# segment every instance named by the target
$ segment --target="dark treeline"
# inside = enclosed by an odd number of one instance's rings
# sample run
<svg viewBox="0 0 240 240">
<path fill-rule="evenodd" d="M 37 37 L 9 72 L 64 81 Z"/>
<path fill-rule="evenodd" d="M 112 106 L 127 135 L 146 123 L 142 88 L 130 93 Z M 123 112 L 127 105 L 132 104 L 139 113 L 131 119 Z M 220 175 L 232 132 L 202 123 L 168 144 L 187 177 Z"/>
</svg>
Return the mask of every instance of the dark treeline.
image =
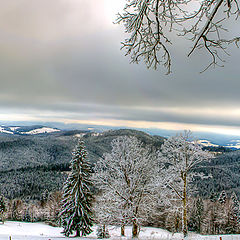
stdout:
<svg viewBox="0 0 240 240">
<path fill-rule="evenodd" d="M 51 192 L 52 191 L 56 191 L 63 188 L 61 187 L 66 179 L 67 175 L 64 171 L 67 171 L 69 168 L 69 166 L 65 164 L 60 164 L 62 165 L 48 167 L 44 166 L 32 168 L 25 168 L 17 170 L 10 170 L 0 174 L 0 191 L 2 195 L 9 199 L 13 199 L 18 198 L 26 200 L 39 200 L 41 197 L 41 193 L 46 189 Z"/>
</svg>

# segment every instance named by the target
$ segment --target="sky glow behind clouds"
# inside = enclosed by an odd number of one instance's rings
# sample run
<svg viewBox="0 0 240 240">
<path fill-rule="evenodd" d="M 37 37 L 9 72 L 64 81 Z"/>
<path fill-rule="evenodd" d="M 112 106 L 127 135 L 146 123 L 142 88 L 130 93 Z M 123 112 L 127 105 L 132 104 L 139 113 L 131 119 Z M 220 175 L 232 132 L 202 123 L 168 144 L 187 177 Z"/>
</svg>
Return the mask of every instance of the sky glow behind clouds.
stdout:
<svg viewBox="0 0 240 240">
<path fill-rule="evenodd" d="M 184 41 L 174 39 L 174 46 L 171 50 L 173 58 L 173 74 L 169 76 L 164 75 L 164 70 L 155 71 L 146 69 L 143 64 L 135 65 L 129 64 L 129 60 L 120 49 L 120 42 L 126 37 L 122 26 L 112 24 L 115 14 L 122 9 L 125 1 L 109 0 L 50 0 L 19 0 L 5 1 L 1 0 L 0 18 L 5 20 L 0 22 L 1 35 L 0 42 L 0 84 L 0 119 L 14 121 L 51 121 L 71 123 L 78 123 L 127 127 L 172 129 L 177 130 L 190 128 L 194 131 L 205 131 L 240 135 L 240 107 L 239 51 L 234 48 L 230 49 L 231 57 L 227 57 L 225 67 L 199 74 L 208 60 L 204 54 L 197 52 L 190 58 L 185 57 L 192 44 Z M 232 25 L 232 29 L 237 33 L 238 29 Z"/>
</svg>

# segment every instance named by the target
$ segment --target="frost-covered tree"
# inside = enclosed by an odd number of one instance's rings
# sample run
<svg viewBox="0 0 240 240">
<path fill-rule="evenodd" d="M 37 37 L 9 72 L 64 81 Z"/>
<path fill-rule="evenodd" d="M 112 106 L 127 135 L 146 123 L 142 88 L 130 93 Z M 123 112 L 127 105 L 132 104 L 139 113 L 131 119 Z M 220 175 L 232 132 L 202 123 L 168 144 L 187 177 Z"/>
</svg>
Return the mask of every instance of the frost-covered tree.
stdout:
<svg viewBox="0 0 240 240">
<path fill-rule="evenodd" d="M 71 171 L 66 182 L 65 182 L 63 190 L 62 209 L 60 213 L 60 217 L 62 225 L 64 228 L 64 235 L 68 236 L 74 232 L 72 231 L 76 231 L 76 236 L 84 236 L 89 234 L 93 231 L 91 228 L 93 224 L 92 211 L 92 206 L 93 194 L 91 191 L 92 182 L 91 177 L 92 172 L 90 167 L 90 163 L 87 158 L 87 152 L 84 145 L 83 141 L 80 140 L 73 153 L 72 159 L 70 163 Z"/>
<path fill-rule="evenodd" d="M 22 218 L 24 211 L 24 202 L 22 200 L 18 199 L 13 199 L 15 200 L 12 200 L 10 204 L 11 220 L 17 221 L 21 221 L 22 219 Z"/>
<path fill-rule="evenodd" d="M 240 205 L 236 195 L 235 192 L 233 192 L 229 200 L 229 205 L 228 220 L 226 226 L 226 232 L 229 233 L 239 233 L 240 227 Z"/>
<path fill-rule="evenodd" d="M 151 206 L 155 203 L 154 196 L 154 180 L 156 173 L 156 159 L 148 148 L 143 147 L 143 145 L 137 138 L 133 137 L 122 136 L 112 141 L 112 152 L 104 154 L 103 158 L 100 159 L 96 165 L 95 170 L 96 173 L 95 178 L 98 182 L 99 189 L 102 193 L 104 201 L 99 200 L 100 204 L 96 212 L 101 213 L 99 221 L 101 221 L 101 216 L 103 216 L 103 221 L 106 221 L 106 216 L 113 221 L 114 221 L 123 226 L 127 224 L 132 224 L 132 234 L 135 238 L 139 232 L 139 227 L 145 216 L 151 213 L 153 206 Z M 104 205 L 100 206 L 102 201 Z M 100 207 L 102 210 L 98 211 Z M 99 219 L 99 214 L 97 214 L 97 215 Z"/>
<path fill-rule="evenodd" d="M 217 226 L 219 226 L 219 210 L 218 205 L 220 205 L 217 201 L 207 200 L 206 199 L 205 206 L 206 206 L 205 209 L 203 216 L 202 222 L 201 233 L 206 234 L 217 234 Z"/>
<path fill-rule="evenodd" d="M 48 194 L 48 198 L 46 203 L 46 207 L 48 208 L 49 213 L 48 218 L 48 222 L 52 225 L 56 225 L 58 221 L 58 216 L 61 209 L 61 200 L 62 196 L 61 192 L 57 191 L 56 192 L 52 192 Z"/>
<path fill-rule="evenodd" d="M 204 210 L 204 206 L 202 198 L 198 198 L 196 202 L 196 206 L 195 204 L 196 210 L 195 208 L 196 212 L 195 212 L 196 214 L 197 230 L 200 234 L 201 230 L 201 226 Z"/>
<path fill-rule="evenodd" d="M 49 196 L 49 192 L 48 189 L 45 189 L 43 193 L 41 194 L 40 201 L 42 207 L 44 207 L 46 204 Z"/>
<path fill-rule="evenodd" d="M 235 192 L 233 192 L 231 196 L 232 208 L 233 215 L 235 216 L 237 222 L 240 223 L 240 204 L 238 200 Z"/>
<path fill-rule="evenodd" d="M 173 39 L 179 36 L 183 36 L 192 41 L 193 45 L 191 50 L 189 50 L 188 57 L 197 49 L 204 50 L 208 53 L 212 60 L 207 67 L 214 66 L 221 66 L 224 61 L 220 55 L 226 53 L 226 49 L 229 44 L 234 43 L 238 46 L 240 36 L 232 36 L 232 34 L 225 34 L 230 27 L 231 19 L 237 20 L 240 13 L 239 0 L 206 0 L 192 1 L 186 0 L 178 1 L 170 0 L 166 1 L 154 0 L 126 0 L 126 4 L 123 10 L 123 13 L 119 13 L 116 22 L 124 24 L 126 33 L 130 35 L 122 44 L 126 51 L 126 55 L 130 55 L 132 62 L 138 63 L 140 60 L 144 60 L 147 66 L 155 68 L 162 63 L 167 70 L 167 74 L 171 72 L 172 59 L 171 58 L 170 48 Z"/>
<path fill-rule="evenodd" d="M 119 218 L 115 216 L 119 216 L 124 215 L 121 213 L 121 209 L 118 209 L 116 202 L 113 202 L 111 197 L 110 192 L 105 191 L 100 194 L 101 193 L 99 193 L 95 200 L 93 208 L 94 208 L 95 218 L 96 223 L 102 226 L 103 225 L 110 225 L 119 224 Z M 121 219 L 122 233 L 123 237 L 124 235 L 124 226 L 125 224 L 124 219 Z M 97 177 L 98 174 L 97 174 L 93 177 Z M 98 182 L 98 180 L 96 179 L 97 181 L 95 182 Z M 101 187 L 100 185 L 99 188 Z"/>
<path fill-rule="evenodd" d="M 204 210 L 204 206 L 202 198 L 198 197 L 193 203 L 193 205 L 191 215 L 189 220 L 189 224 L 187 225 L 190 225 L 192 231 L 195 231 L 199 233 L 201 232 L 201 228 L 203 217 Z"/>
<path fill-rule="evenodd" d="M 201 146 L 192 140 L 191 132 L 185 130 L 185 132 L 174 137 L 171 137 L 165 140 L 163 144 L 159 153 L 159 165 L 162 166 L 162 172 L 165 179 L 160 178 L 160 182 L 161 182 L 166 186 L 166 190 L 168 195 L 173 197 L 173 200 L 180 200 L 182 204 L 181 203 L 182 219 L 182 230 L 185 237 L 188 231 L 187 226 L 188 197 L 188 195 L 191 189 L 191 185 L 196 177 L 204 177 L 203 175 L 195 171 L 194 171 L 199 164 L 211 158 L 213 156 L 208 152 L 202 150 Z"/>
</svg>

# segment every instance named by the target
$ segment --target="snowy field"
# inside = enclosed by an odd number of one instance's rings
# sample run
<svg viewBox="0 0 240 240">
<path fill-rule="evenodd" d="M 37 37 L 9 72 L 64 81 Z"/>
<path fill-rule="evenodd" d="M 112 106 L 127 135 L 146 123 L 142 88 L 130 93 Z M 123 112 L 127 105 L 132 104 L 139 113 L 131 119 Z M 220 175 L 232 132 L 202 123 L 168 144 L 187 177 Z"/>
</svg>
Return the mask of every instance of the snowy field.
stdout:
<svg viewBox="0 0 240 240">
<path fill-rule="evenodd" d="M 58 228 L 49 226 L 43 223 L 35 223 L 13 222 L 6 222 L 4 225 L 0 224 L 0 240 L 9 240 L 11 235 L 11 240 L 54 240 L 79 239 L 84 240 L 97 239 L 96 234 L 96 226 L 93 233 L 87 237 L 83 238 L 66 238 L 61 234 L 62 228 Z M 178 233 L 173 235 L 170 233 L 168 231 L 156 228 L 142 228 L 139 238 L 141 240 L 181 240 L 183 239 L 182 235 Z M 240 235 L 230 235 L 208 236 L 203 236 L 195 234 L 190 234 L 188 238 L 190 240 L 220 240 L 220 237 L 222 237 L 222 240 L 240 240 Z M 124 240 L 131 239 L 131 228 L 129 227 L 126 228 L 126 237 L 120 238 L 119 233 L 120 235 L 120 229 L 115 227 L 110 227 L 109 230 L 111 236 L 110 240 L 117 240 L 121 239 Z"/>
</svg>

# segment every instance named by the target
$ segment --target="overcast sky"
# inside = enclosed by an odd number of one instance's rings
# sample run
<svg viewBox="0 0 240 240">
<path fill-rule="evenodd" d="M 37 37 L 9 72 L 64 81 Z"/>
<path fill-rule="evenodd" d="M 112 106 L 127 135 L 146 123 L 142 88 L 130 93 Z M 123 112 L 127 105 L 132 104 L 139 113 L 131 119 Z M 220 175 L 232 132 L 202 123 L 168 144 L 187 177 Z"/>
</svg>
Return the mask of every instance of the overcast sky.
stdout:
<svg viewBox="0 0 240 240">
<path fill-rule="evenodd" d="M 235 47 L 229 49 L 231 57 L 224 57 L 227 61 L 224 68 L 219 68 L 200 74 L 210 59 L 200 52 L 196 52 L 190 59 L 186 57 L 191 45 L 187 44 L 183 40 L 177 41 L 171 50 L 173 58 L 173 74 L 168 76 L 164 75 L 164 70 L 147 70 L 144 64 L 135 65 L 129 64 L 129 60 L 120 49 L 120 43 L 126 36 L 121 26 L 112 24 L 116 13 L 121 10 L 124 4 L 124 0 L 13 0 L 9 1 L 1 0 L 0 16 L 0 120 L 5 121 L 44 121 L 87 124 L 144 128 L 155 128 L 173 130 L 191 129 L 195 131 L 213 132 L 240 135 L 240 65 L 239 60 L 240 50 Z M 240 35 L 239 27 L 233 25 L 231 29 L 235 35 Z"/>
</svg>

